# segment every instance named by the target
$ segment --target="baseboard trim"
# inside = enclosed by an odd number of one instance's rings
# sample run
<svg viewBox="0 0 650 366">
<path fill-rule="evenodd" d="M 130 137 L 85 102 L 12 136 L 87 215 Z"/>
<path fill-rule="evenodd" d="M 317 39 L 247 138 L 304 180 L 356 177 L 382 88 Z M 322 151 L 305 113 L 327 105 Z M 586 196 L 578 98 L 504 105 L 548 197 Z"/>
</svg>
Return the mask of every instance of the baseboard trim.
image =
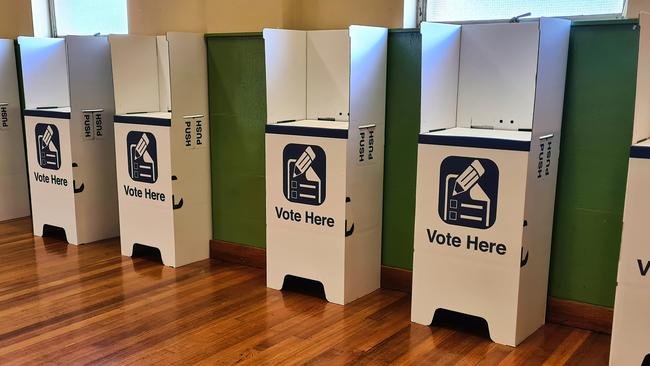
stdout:
<svg viewBox="0 0 650 366">
<path fill-rule="evenodd" d="M 574 301 L 549 297 L 547 307 L 547 322 L 554 323 L 597 332 L 611 334 L 613 318 L 613 309 Z M 266 249 L 216 240 L 211 240 L 210 245 L 210 257 L 222 261 L 264 269 L 266 268 Z M 408 270 L 386 266 L 381 267 L 381 288 L 407 292 L 411 293 L 412 285 L 412 272 Z"/>
</svg>

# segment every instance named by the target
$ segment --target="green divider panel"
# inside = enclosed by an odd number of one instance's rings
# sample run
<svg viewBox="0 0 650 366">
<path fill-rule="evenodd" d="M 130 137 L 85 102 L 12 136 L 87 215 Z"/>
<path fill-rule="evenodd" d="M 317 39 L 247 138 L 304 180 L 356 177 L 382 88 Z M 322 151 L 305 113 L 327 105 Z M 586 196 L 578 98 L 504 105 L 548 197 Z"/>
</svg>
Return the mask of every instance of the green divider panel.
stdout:
<svg viewBox="0 0 650 366">
<path fill-rule="evenodd" d="M 209 98 L 211 133 L 213 223 L 213 237 L 218 240 L 260 247 L 265 247 L 265 165 L 264 138 L 266 111 L 264 44 L 261 34 L 208 36 Z"/>
<path fill-rule="evenodd" d="M 575 24 L 571 33 L 560 156 L 550 276 L 550 296 L 613 307 L 620 242 L 628 160 L 633 120 L 639 33 L 637 23 L 619 22 L 610 24 L 595 23 Z"/>
<path fill-rule="evenodd" d="M 559 170 L 550 282 L 550 296 L 607 306 L 613 306 L 631 130 L 633 117 L 638 46 L 638 29 L 635 21 L 584 22 L 574 25 L 571 36 Z M 264 130 L 266 114 L 265 97 L 264 50 L 261 34 L 208 35 L 208 53 L 213 180 L 213 215 L 215 239 L 260 247 L 265 247 Z M 388 39 L 388 62 L 384 191 L 383 247 L 382 260 L 383 265 L 408 269 L 412 268 L 416 168 L 420 105 L 420 36 L 417 30 L 390 31 Z"/>
<path fill-rule="evenodd" d="M 388 54 L 385 155 L 384 190 L 382 262 L 385 266 L 412 269 L 415 208 L 415 195 L 418 137 L 420 126 L 420 109 L 421 39 L 419 30 L 389 31 L 388 42 Z"/>
</svg>

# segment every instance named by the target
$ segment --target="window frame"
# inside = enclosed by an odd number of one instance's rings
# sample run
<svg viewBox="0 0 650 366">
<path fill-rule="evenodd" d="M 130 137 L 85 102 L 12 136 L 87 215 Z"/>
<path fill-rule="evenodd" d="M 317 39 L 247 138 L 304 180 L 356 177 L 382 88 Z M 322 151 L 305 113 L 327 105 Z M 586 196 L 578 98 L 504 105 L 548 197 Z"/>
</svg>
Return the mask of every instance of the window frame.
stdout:
<svg viewBox="0 0 650 366">
<path fill-rule="evenodd" d="M 423 21 L 439 23 L 460 24 L 477 24 L 491 22 L 498 23 L 507 22 L 511 22 L 513 18 L 491 19 L 467 20 L 446 20 L 442 21 L 434 20 L 428 20 L 428 0 L 418 0 L 418 11 L 422 10 L 421 19 L 418 16 L 418 28 Z M 623 5 L 621 13 L 601 14 L 567 16 L 556 16 L 558 17 L 575 21 L 611 20 L 624 19 L 626 18 L 627 7 L 632 0 L 623 0 Z M 522 21 L 539 19 L 539 17 L 528 16 L 519 18 Z M 520 15 L 512 15 L 516 17 Z"/>
<path fill-rule="evenodd" d="M 57 38 L 58 37 L 63 37 L 66 35 L 61 35 L 58 33 L 56 17 L 56 7 L 54 1 L 56 0 L 47 0 L 48 9 L 50 26 L 50 31 L 51 37 Z M 127 2 L 127 29 L 128 27 L 128 0 Z"/>
</svg>

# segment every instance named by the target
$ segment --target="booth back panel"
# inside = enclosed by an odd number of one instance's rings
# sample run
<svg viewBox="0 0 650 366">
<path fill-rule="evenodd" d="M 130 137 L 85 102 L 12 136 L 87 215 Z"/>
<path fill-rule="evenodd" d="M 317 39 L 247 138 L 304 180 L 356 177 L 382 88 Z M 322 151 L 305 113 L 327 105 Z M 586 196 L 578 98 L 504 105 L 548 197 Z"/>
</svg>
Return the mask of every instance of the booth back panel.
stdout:
<svg viewBox="0 0 650 366">
<path fill-rule="evenodd" d="M 335 31 L 316 31 L 307 33 L 307 119 L 332 118 L 341 121 L 347 121 L 349 112 L 350 64 L 350 39 L 348 30 L 337 30 Z"/>
<path fill-rule="evenodd" d="M 572 26 L 555 213 L 549 296 L 608 306 L 613 306 L 629 150 L 632 132 L 638 45 L 638 34 L 633 21 L 579 23 Z M 212 154 L 214 239 L 245 245 L 265 247 L 264 129 L 266 117 L 264 43 L 260 34 L 208 36 L 208 56 Z M 408 269 L 412 268 L 416 168 L 420 110 L 421 39 L 418 30 L 389 31 L 388 50 L 382 265 Z"/>
<path fill-rule="evenodd" d="M 159 111 L 160 106 L 158 76 L 157 42 L 155 37 L 147 36 L 111 36 L 109 37 L 111 49 L 113 80 L 115 91 L 115 104 L 116 114 L 122 114 L 136 112 L 150 112 Z"/>
</svg>

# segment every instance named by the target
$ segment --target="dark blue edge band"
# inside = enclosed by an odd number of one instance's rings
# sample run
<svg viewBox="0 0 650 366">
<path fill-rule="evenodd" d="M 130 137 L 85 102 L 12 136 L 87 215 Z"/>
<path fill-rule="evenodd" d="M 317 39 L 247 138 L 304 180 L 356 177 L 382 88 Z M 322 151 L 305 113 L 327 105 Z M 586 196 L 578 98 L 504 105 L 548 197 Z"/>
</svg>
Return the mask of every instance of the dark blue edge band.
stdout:
<svg viewBox="0 0 650 366">
<path fill-rule="evenodd" d="M 138 116 L 118 115 L 114 115 L 114 123 L 136 124 L 145 125 L 159 126 L 170 127 L 171 125 L 171 119 L 152 117 Z"/>
<path fill-rule="evenodd" d="M 650 159 L 650 146 L 631 146 L 630 151 L 630 158 Z"/>
<path fill-rule="evenodd" d="M 279 124 L 267 124 L 265 130 L 266 133 L 272 134 L 295 135 L 299 136 L 320 137 L 329 138 L 348 139 L 348 130 L 313 127 L 299 126 L 290 126 Z"/>
<path fill-rule="evenodd" d="M 497 138 L 471 137 L 464 136 L 430 135 L 421 134 L 419 137 L 419 143 L 423 144 L 440 145 L 466 147 L 480 148 L 517 151 L 529 152 L 531 143 L 528 141 L 513 140 Z"/>
<path fill-rule="evenodd" d="M 71 113 L 69 112 L 55 111 L 49 110 L 27 109 L 23 111 L 25 116 L 43 117 L 47 118 L 68 119 L 68 121 L 71 117 Z"/>
</svg>

